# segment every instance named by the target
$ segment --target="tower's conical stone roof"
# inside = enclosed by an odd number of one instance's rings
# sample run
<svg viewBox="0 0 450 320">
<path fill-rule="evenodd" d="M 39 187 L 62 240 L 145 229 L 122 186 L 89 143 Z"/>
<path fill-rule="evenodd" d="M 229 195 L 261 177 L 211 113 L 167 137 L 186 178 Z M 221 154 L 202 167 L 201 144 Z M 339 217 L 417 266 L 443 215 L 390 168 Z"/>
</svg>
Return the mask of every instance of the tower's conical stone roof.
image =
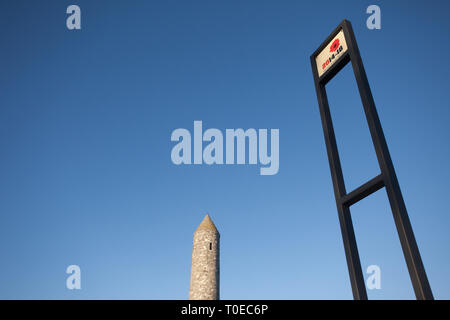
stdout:
<svg viewBox="0 0 450 320">
<path fill-rule="evenodd" d="M 208 230 L 213 231 L 218 233 L 218 231 L 216 227 L 210 217 L 209 214 L 206 214 L 206 215 L 201 223 L 196 230 L 196 231 L 203 230 Z"/>
</svg>

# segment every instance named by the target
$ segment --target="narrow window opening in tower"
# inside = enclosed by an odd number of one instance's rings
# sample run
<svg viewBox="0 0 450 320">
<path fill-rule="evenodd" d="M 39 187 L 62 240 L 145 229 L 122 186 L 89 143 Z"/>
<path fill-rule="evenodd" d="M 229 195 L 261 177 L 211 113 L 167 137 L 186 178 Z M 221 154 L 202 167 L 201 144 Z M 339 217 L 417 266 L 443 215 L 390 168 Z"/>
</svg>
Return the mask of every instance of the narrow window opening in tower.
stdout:
<svg viewBox="0 0 450 320">
<path fill-rule="evenodd" d="M 212 243 L 210 241 L 210 246 L 209 247 L 211 251 L 212 249 Z"/>
</svg>

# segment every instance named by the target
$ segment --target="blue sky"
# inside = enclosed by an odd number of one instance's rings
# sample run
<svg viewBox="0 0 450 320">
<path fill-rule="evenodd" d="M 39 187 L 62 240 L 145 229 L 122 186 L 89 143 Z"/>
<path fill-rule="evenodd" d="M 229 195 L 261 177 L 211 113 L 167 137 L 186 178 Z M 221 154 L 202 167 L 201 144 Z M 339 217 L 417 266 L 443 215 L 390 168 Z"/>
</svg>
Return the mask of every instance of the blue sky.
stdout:
<svg viewBox="0 0 450 320">
<path fill-rule="evenodd" d="M 449 168 L 449 78 L 450 26 L 448 1 L 320 1 L 74 1 L 2 1 L 0 5 L 0 252 L 0 299 L 186 299 L 188 295 L 193 232 L 208 211 L 221 234 L 221 299 L 352 299 L 351 291 L 309 58 L 316 48 L 344 18 L 351 20 L 421 254 L 435 298 L 450 299 Z M 280 129 L 280 171 L 274 176 L 261 176 L 257 165 L 174 165 L 170 159 L 172 130 L 180 127 L 193 131 L 193 120 L 202 120 L 204 128 Z M 351 209 L 363 270 L 373 264 L 381 266 L 381 290 L 367 290 L 370 299 L 414 299 L 413 291 L 384 188 Z M 380 173 L 351 69 L 348 65 L 327 87 L 347 189 L 351 190 Z M 66 28 L 66 9 L 71 3 L 81 6 L 82 30 L 70 31 Z M 81 266 L 82 290 L 66 290 L 66 267 L 72 264 Z M 366 8 L 372 3 L 381 6 L 381 30 L 368 30 Z"/>
</svg>

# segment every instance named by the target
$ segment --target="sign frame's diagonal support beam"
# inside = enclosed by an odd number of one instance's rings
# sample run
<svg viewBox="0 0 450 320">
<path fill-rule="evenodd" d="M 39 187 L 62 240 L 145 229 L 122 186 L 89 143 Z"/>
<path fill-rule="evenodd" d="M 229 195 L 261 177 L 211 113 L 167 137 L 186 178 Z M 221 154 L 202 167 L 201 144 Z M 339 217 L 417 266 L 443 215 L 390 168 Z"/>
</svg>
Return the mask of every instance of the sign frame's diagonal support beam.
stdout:
<svg viewBox="0 0 450 320">
<path fill-rule="evenodd" d="M 352 27 L 348 20 L 343 20 L 341 24 L 337 27 L 310 57 L 326 146 L 343 241 L 354 299 L 363 300 L 367 299 L 367 295 L 349 207 L 385 186 L 402 248 L 415 294 L 417 299 L 426 300 L 434 299 L 416 241 L 390 155 L 378 115 Z M 346 193 L 344 180 L 326 92 L 325 85 L 349 62 L 351 62 L 378 161 L 381 173 L 374 178 L 348 194 Z M 337 43 L 336 48 L 333 43 Z"/>
</svg>

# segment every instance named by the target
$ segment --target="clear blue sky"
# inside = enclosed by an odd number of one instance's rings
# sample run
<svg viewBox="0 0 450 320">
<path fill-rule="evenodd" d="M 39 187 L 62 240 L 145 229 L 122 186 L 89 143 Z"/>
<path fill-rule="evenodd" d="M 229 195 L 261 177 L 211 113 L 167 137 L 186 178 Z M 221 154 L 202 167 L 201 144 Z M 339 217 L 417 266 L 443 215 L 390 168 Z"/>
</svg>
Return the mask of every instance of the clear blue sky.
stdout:
<svg viewBox="0 0 450 320">
<path fill-rule="evenodd" d="M 208 211 L 221 233 L 221 299 L 351 299 L 352 297 L 309 58 L 313 51 L 345 17 L 352 23 L 422 257 L 435 297 L 450 299 L 449 137 L 450 107 L 449 98 L 450 6 L 448 1 L 113 1 L 7 1 L 0 3 L 0 298 L 87 299 L 186 299 L 188 295 L 193 232 Z M 280 132 L 280 169 L 278 175 L 260 176 L 258 166 L 175 166 L 170 159 L 172 130 L 179 128 L 193 129 L 193 120 L 202 120 L 204 128 L 278 128 Z M 368 290 L 369 299 L 413 299 L 414 294 L 384 189 L 351 208 L 363 269 L 375 263 L 382 271 L 381 290 Z M 348 191 L 379 174 L 378 166 L 351 69 L 347 66 L 327 87 Z M 66 7 L 72 3 L 82 7 L 82 31 L 69 31 L 66 27 Z M 70 291 L 65 286 L 67 265 L 80 265 L 83 289 Z M 366 28 L 366 7 L 377 3 L 381 8 L 382 30 L 371 30 Z"/>
</svg>

